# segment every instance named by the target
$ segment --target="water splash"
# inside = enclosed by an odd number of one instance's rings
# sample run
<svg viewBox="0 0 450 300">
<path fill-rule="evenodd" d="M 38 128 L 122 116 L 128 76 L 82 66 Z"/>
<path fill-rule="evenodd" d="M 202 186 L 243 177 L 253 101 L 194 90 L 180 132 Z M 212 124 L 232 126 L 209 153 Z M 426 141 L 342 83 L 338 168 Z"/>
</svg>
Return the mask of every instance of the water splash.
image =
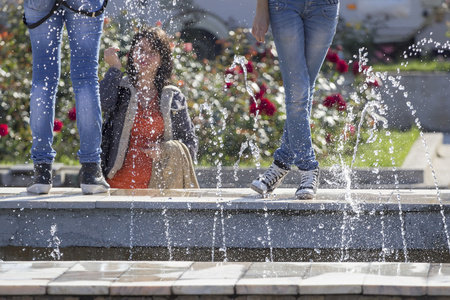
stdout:
<svg viewBox="0 0 450 300">
<path fill-rule="evenodd" d="M 50 255 L 54 260 L 60 260 L 62 255 L 64 255 L 60 252 L 60 248 L 61 241 L 57 235 L 56 234 L 58 230 L 57 225 L 58 224 L 52 224 L 50 230 L 51 237 L 52 237 L 50 241 L 49 239 L 49 247 L 53 247 L 53 249 Z"/>
<path fill-rule="evenodd" d="M 134 237 L 134 205 L 135 207 L 133 192 L 130 207 L 130 228 L 129 253 L 129 259 L 127 260 L 133 260 L 133 255 Z"/>
<path fill-rule="evenodd" d="M 215 256 L 215 249 L 216 231 L 216 224 L 218 217 L 219 211 L 215 211 L 213 221 L 212 238 L 211 255 L 211 261 L 214 262 Z"/>
<path fill-rule="evenodd" d="M 430 168 L 436 192 L 436 196 L 440 207 L 440 212 L 442 220 L 443 225 L 443 229 L 446 237 L 447 242 L 447 246 L 450 252 L 450 239 L 448 227 L 446 219 L 445 213 L 438 182 L 432 161 L 430 156 L 429 149 L 422 130 L 421 129 L 420 134 L 421 141 L 424 147 L 425 153 L 429 167 Z M 416 112 L 411 104 L 408 100 L 407 105 L 411 111 L 411 114 L 414 116 Z M 421 128 L 421 123 L 416 117 L 415 122 L 418 128 Z"/>
<path fill-rule="evenodd" d="M 253 132 L 246 142 L 243 143 L 240 150 L 238 160 L 234 165 L 235 179 L 237 178 L 236 174 L 239 167 L 239 162 L 245 149 L 248 147 L 250 147 L 252 155 L 254 159 L 257 169 L 261 168 L 260 167 L 260 150 L 256 142 L 256 133 L 258 130 L 258 120 L 259 110 L 257 108 L 255 118 L 254 116 Z M 239 65 L 243 71 L 244 77 L 244 83 L 245 89 L 248 95 L 250 95 L 254 102 L 257 103 L 257 100 L 255 96 L 254 90 L 251 86 L 248 81 L 247 64 L 248 62 L 244 56 L 235 55 L 232 63 L 228 69 L 234 69 Z M 232 81 L 233 74 L 226 74 L 224 81 L 227 83 L 233 82 Z"/>
<path fill-rule="evenodd" d="M 172 261 L 173 259 L 173 255 L 172 242 L 170 232 L 170 221 L 168 217 L 167 210 L 164 206 L 161 213 L 162 215 L 165 228 L 165 235 L 167 244 L 167 248 L 169 253 L 169 261 Z"/>
<path fill-rule="evenodd" d="M 406 238 L 405 222 L 403 216 L 402 206 L 401 201 L 401 197 L 399 187 L 398 174 L 394 174 L 394 180 L 396 195 L 399 211 L 399 218 L 401 223 L 400 227 L 404 254 L 404 261 L 408 263 L 408 250 Z M 392 162 L 394 165 L 394 161 L 392 158 Z"/>
<path fill-rule="evenodd" d="M 266 256 L 266 262 L 274 262 L 273 250 L 271 232 L 272 234 L 272 227 L 270 226 L 268 210 L 266 200 L 264 200 L 264 205 L 263 209 L 264 211 L 265 223 L 267 230 L 267 242 L 269 249 L 269 255 L 268 259 Z"/>
<path fill-rule="evenodd" d="M 446 237 L 447 242 L 447 246 L 450 252 L 450 238 L 443 205 L 441 197 L 438 183 L 430 155 L 427 143 L 424 137 L 420 120 L 416 116 L 416 111 L 410 101 L 407 100 L 409 95 L 409 92 L 403 92 L 403 96 L 409 109 L 412 116 L 415 117 L 414 121 L 416 125 L 420 130 L 420 137 L 425 150 L 425 155 L 427 159 L 428 165 L 431 171 L 432 176 L 436 193 L 436 197 L 440 207 L 440 212 L 442 220 L 443 225 L 443 229 Z M 421 54 L 422 50 L 422 46 L 429 44 L 434 45 L 434 48 L 438 50 L 438 53 L 443 53 L 444 50 L 450 49 L 450 45 L 449 41 L 443 44 L 434 41 L 431 37 L 428 39 L 425 38 L 410 46 L 407 51 L 404 51 L 403 58 L 407 59 L 414 56 Z M 404 91 L 405 87 L 400 84 L 401 76 L 389 76 L 389 80 L 391 81 L 393 86 L 398 88 L 398 91 Z M 409 62 L 406 62 L 402 65 L 406 66 Z M 397 70 L 398 74 L 400 71 L 398 68 Z"/>
<path fill-rule="evenodd" d="M 254 91 L 253 89 L 248 82 L 247 71 L 247 67 L 246 65 L 248 62 L 244 56 L 235 55 L 232 63 L 229 68 L 229 69 L 233 69 L 237 67 L 239 65 L 242 69 L 244 73 L 244 79 L 245 89 L 250 96 L 256 101 Z M 233 75 L 231 74 L 227 74 L 225 78 L 225 83 L 230 83 Z"/>
<path fill-rule="evenodd" d="M 225 222 L 224 213 L 224 209 L 223 205 L 220 205 L 221 226 L 222 230 L 222 247 L 218 250 L 223 253 L 223 257 L 224 257 L 223 261 L 226 262 L 228 261 L 227 249 L 226 242 Z"/>
<path fill-rule="evenodd" d="M 240 150 L 238 154 L 238 158 L 234 165 L 233 166 L 234 171 L 233 176 L 236 182 L 240 180 L 239 179 L 237 175 L 238 169 L 239 171 L 239 166 L 240 160 L 243 155 L 243 152 L 249 147 L 249 143 L 250 142 L 246 141 L 241 144 Z"/>
<path fill-rule="evenodd" d="M 205 115 L 209 115 L 208 122 L 212 131 L 212 135 L 218 137 L 218 142 L 211 139 L 210 143 L 214 146 L 218 146 L 219 149 L 223 149 L 224 145 L 223 139 L 220 135 L 221 132 L 225 130 L 226 122 L 228 115 L 225 109 L 221 110 L 223 116 L 222 120 L 223 120 L 221 128 L 216 128 L 213 116 L 215 115 L 215 111 L 214 111 L 211 103 L 206 102 L 200 105 L 199 118 L 200 122 L 205 119 Z M 222 180 L 222 163 L 221 158 L 223 157 L 223 153 L 217 153 L 213 152 L 215 153 L 211 153 L 212 157 L 217 156 L 214 160 L 214 164 L 217 168 L 216 175 L 216 187 L 218 191 L 217 195 L 221 196 Z"/>
</svg>

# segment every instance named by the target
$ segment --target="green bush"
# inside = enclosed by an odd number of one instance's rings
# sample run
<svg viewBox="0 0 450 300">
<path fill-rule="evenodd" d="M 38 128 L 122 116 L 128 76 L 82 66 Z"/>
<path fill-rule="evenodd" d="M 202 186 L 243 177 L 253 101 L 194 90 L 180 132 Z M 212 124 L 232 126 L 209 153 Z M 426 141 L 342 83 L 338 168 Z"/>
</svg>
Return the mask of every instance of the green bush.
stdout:
<svg viewBox="0 0 450 300">
<path fill-rule="evenodd" d="M 270 163 L 273 152 L 278 147 L 285 119 L 285 110 L 281 75 L 275 46 L 271 38 L 264 44 L 256 44 L 248 31 L 240 29 L 231 34 L 230 39 L 218 41 L 223 49 L 222 53 L 212 61 L 197 59 L 191 45 L 182 41 L 179 34 L 173 37 L 174 69 L 173 83 L 179 86 L 189 101 L 191 115 L 200 141 L 198 164 L 215 166 L 265 164 Z M 375 74 L 367 64 L 366 55 L 361 52 L 353 62 L 343 60 L 342 47 L 333 47 L 329 52 L 318 78 L 312 112 L 311 127 L 315 150 L 319 160 L 333 160 L 339 163 L 341 155 L 352 156 L 357 143 L 371 142 L 382 124 L 384 107 L 377 90 L 381 83 L 380 74 Z M 8 13 L 8 23 L 0 29 L 1 76 L 0 81 L 0 126 L 9 126 L 7 132 L 0 127 L 0 144 L 1 162 L 28 162 L 31 145 L 31 133 L 29 127 L 29 95 L 31 80 L 31 53 L 27 28 L 21 22 L 22 6 L 9 5 L 3 10 Z M 69 115 L 75 104 L 69 74 L 69 50 L 66 36 L 64 36 L 62 55 L 62 74 L 57 97 L 56 117 L 63 125 L 60 131 L 55 133 L 54 147 L 58 154 L 55 160 L 66 163 L 77 163 L 76 153 L 78 149 L 79 141 L 76 124 Z M 100 78 L 108 70 L 102 58 L 104 49 L 113 45 L 125 50 L 135 29 L 125 13 L 117 19 L 105 21 L 100 63 Z"/>
</svg>

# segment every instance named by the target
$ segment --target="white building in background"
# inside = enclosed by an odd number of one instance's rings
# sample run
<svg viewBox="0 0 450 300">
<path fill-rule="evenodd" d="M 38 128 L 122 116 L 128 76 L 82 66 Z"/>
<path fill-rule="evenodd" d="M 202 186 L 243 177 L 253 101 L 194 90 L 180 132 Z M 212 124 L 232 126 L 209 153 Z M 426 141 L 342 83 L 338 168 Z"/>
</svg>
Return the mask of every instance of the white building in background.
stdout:
<svg viewBox="0 0 450 300">
<path fill-rule="evenodd" d="M 161 21 L 165 30 L 171 33 L 182 32 L 187 40 L 191 40 L 203 55 L 212 55 L 215 51 L 214 40 L 228 37 L 229 31 L 239 27 L 250 28 L 252 24 L 256 2 L 256 0 L 111 0 L 106 12 L 112 15 L 116 15 L 126 9 L 131 16 L 153 26 L 157 21 Z M 343 21 L 352 24 L 360 23 L 373 31 L 373 38 L 375 43 L 390 43 L 413 42 L 433 32 L 433 39 L 443 43 L 448 39 L 445 34 L 448 28 L 445 22 L 449 15 L 445 0 L 340 0 L 340 16 Z"/>
</svg>

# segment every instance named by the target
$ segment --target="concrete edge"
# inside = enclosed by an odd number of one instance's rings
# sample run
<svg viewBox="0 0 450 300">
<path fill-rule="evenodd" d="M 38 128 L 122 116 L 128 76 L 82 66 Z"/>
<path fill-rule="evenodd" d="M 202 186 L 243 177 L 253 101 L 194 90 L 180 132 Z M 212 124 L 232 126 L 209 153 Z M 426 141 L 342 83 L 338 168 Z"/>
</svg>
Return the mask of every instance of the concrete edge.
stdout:
<svg viewBox="0 0 450 300">
<path fill-rule="evenodd" d="M 432 173 L 432 169 L 430 165 L 437 156 L 439 147 L 443 144 L 444 134 L 439 132 L 440 133 L 425 133 L 420 137 L 416 140 L 404 161 L 401 170 L 423 170 L 423 183 L 427 185 L 434 185 L 435 181 Z"/>
</svg>

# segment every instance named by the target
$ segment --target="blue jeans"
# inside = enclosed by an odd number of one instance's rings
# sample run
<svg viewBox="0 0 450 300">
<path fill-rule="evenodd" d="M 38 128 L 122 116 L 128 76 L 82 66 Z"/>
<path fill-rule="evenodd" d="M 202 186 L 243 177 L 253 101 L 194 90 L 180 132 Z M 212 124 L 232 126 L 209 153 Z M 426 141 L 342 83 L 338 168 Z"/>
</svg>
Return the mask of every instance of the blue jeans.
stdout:
<svg viewBox="0 0 450 300">
<path fill-rule="evenodd" d="M 293 164 L 302 170 L 310 170 L 318 168 L 311 140 L 310 121 L 311 108 L 316 79 L 330 45 L 334 36 L 338 19 L 339 0 L 269 0 L 269 7 L 271 27 L 279 58 L 285 92 L 286 114 L 286 119 L 280 147 L 274 152 L 274 159 L 289 167 Z"/>
<path fill-rule="evenodd" d="M 56 153 L 52 146 L 56 96 L 61 72 L 61 46 L 64 24 L 66 25 L 71 53 L 70 61 L 71 77 L 76 103 L 77 126 L 80 138 L 80 148 L 78 152 L 80 163 L 100 162 L 102 117 L 100 103 L 98 76 L 98 66 L 100 42 L 103 26 L 103 15 L 94 18 L 77 14 L 61 6 L 56 14 L 52 15 L 48 20 L 36 28 L 29 30 L 32 49 L 33 66 L 32 71 L 32 83 L 30 99 L 30 123 L 33 141 L 31 156 L 34 164 L 53 163 Z M 24 7 L 27 24 L 33 24 L 46 15 L 53 6 L 54 0 L 25 0 Z M 69 4 L 76 8 L 92 11 L 99 9 L 103 2 L 102 0 L 68 0 Z"/>
</svg>

